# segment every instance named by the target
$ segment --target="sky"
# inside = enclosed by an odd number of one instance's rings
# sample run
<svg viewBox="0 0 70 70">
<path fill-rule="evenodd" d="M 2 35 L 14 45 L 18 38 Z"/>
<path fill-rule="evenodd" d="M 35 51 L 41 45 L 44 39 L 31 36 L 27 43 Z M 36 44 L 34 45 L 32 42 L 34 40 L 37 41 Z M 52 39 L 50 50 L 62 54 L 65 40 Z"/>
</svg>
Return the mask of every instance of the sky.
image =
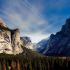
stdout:
<svg viewBox="0 0 70 70">
<path fill-rule="evenodd" d="M 33 43 L 36 43 L 42 40 L 43 39 L 47 39 L 50 35 L 51 34 L 53 33 L 54 34 L 59 31 L 60 31 L 61 28 L 63 24 L 65 24 L 66 19 L 70 17 L 70 0 L 0 0 L 0 18 L 4 20 L 4 21 L 7 25 L 8 27 L 12 29 L 19 28 L 20 32 L 21 37 L 22 36 L 26 36 L 30 37 Z"/>
</svg>

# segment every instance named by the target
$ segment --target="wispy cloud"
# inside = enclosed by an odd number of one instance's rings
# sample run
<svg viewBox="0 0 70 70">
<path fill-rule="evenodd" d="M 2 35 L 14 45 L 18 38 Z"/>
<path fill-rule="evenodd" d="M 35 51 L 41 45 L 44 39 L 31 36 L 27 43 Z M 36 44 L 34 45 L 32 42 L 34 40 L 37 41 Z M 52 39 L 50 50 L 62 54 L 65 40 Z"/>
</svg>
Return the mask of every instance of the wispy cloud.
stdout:
<svg viewBox="0 0 70 70">
<path fill-rule="evenodd" d="M 34 42 L 37 42 L 44 38 L 48 37 L 51 33 L 56 33 L 54 32 L 58 31 L 59 28 L 62 24 L 61 23 L 64 21 L 65 17 L 69 15 L 69 14 L 65 16 L 66 15 L 61 15 L 60 17 L 60 14 L 63 8 L 64 9 L 65 7 L 69 7 L 69 0 L 68 1 L 64 0 L 57 0 L 59 1 L 55 0 L 2 0 L 4 1 L 0 0 L 1 1 L 0 4 L 0 17 L 2 17 L 5 21 L 7 25 L 11 28 L 19 28 L 22 36 L 25 35 L 30 36 Z M 57 25 L 58 25 L 58 26 L 54 28 L 54 26 L 55 26 Z M 58 23 L 61 24 L 59 26 Z M 46 15 L 45 13 L 46 11 Z"/>
<path fill-rule="evenodd" d="M 22 34 L 23 31 L 23 36 L 25 32 L 26 35 L 31 35 L 32 37 L 34 33 L 35 34 L 37 35 L 37 32 L 41 32 L 42 34 L 42 29 L 40 29 L 40 25 L 41 27 L 42 25 L 47 23 L 47 20 L 44 20 L 44 17 L 43 19 L 41 15 L 42 9 L 40 5 L 39 7 L 35 4 L 36 5 L 32 5 L 26 0 L 7 0 L 5 4 L 4 2 L 3 9 L 0 9 L 0 13 L 1 12 L 4 14 L 2 16 L 5 20 L 10 28 L 19 28 Z"/>
</svg>

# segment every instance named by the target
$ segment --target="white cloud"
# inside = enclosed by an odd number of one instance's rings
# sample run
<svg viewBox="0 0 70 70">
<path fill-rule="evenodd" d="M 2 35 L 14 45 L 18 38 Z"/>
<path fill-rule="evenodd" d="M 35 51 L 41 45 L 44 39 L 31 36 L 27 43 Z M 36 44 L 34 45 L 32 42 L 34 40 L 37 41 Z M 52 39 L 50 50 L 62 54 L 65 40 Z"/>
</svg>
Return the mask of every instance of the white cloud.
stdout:
<svg viewBox="0 0 70 70">
<path fill-rule="evenodd" d="M 31 37 L 32 41 L 37 42 L 42 39 L 46 37 L 48 37 L 42 34 L 42 30 L 42 29 L 39 28 L 40 26 L 46 23 L 48 23 L 45 19 L 44 21 L 44 17 L 43 19 L 41 14 L 42 10 L 41 6 L 38 7 L 36 4 L 32 5 L 26 0 L 8 0 L 6 1 L 8 2 L 4 3 L 3 8 L 3 10 L 0 10 L 0 12 L 4 13 L 5 14 L 1 17 L 5 17 L 4 18 L 7 22 L 8 26 L 11 28 L 19 28 L 21 32 L 22 35 L 26 35 L 25 34 Z M 37 32 L 41 32 L 41 33 L 37 33 Z M 24 34 L 22 34 L 23 31 Z"/>
<path fill-rule="evenodd" d="M 57 16 L 59 15 L 53 15 L 53 12 L 51 13 L 46 14 L 46 17 L 48 14 L 52 14 L 52 17 L 48 17 L 46 18 L 50 18 L 48 19 L 50 20 L 44 19 L 43 14 L 42 16 L 43 11 L 48 11 L 50 9 L 59 9 L 59 10 L 63 8 L 65 7 L 63 6 L 66 6 L 68 2 L 64 0 L 65 1 L 61 0 L 57 1 L 58 0 L 51 0 L 53 1 L 49 0 L 50 1 L 42 0 L 31 0 L 36 2 L 31 3 L 31 2 L 28 1 L 30 0 L 6 0 L 4 4 L 2 5 L 3 9 L 0 8 L 0 12 L 2 12 L 3 14 L 0 13 L 0 16 L 5 19 L 5 20 L 10 28 L 19 28 L 21 32 L 21 35 L 25 35 L 30 36 L 33 42 L 37 42 L 44 38 L 48 37 L 50 34 L 49 34 L 50 32 L 55 33 L 53 32 L 58 30 L 55 30 L 56 28 L 57 27 L 53 28 L 58 21 L 59 21 L 59 16 L 61 15 Z M 52 23 L 50 25 L 49 21 L 52 21 Z M 54 24 L 52 24 L 53 23 L 54 21 Z"/>
<path fill-rule="evenodd" d="M 26 36 L 30 37 L 33 43 L 37 43 L 42 40 L 45 39 L 49 39 L 47 38 L 51 35 L 49 34 L 45 34 L 47 35 L 37 32 L 39 33 L 35 33 L 31 34 L 33 33 L 29 34 L 24 34 L 24 36 Z"/>
</svg>

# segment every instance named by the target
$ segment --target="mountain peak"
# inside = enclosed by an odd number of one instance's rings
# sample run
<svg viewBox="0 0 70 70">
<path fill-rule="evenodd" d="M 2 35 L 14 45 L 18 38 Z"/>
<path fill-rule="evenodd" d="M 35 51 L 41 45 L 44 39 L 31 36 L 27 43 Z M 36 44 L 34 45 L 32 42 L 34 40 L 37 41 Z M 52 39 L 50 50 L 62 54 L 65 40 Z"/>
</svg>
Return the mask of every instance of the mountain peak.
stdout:
<svg viewBox="0 0 70 70">
<path fill-rule="evenodd" d="M 63 25 L 61 30 L 63 33 L 64 34 L 70 34 L 70 19 L 69 17 L 66 21 L 65 25 Z"/>
<path fill-rule="evenodd" d="M 70 30 L 70 19 L 69 17 L 66 21 L 66 25 L 69 30 Z"/>
<path fill-rule="evenodd" d="M 45 54 L 48 55 L 55 55 L 68 56 L 66 55 L 70 56 L 70 18 L 68 18 L 65 23 L 62 27 L 61 31 L 58 32 L 54 35 L 52 34 L 47 42 L 47 46 L 46 49 L 48 50 L 45 50 Z"/>
<path fill-rule="evenodd" d="M 70 19 L 69 17 L 66 21 L 67 24 L 70 24 Z"/>
</svg>

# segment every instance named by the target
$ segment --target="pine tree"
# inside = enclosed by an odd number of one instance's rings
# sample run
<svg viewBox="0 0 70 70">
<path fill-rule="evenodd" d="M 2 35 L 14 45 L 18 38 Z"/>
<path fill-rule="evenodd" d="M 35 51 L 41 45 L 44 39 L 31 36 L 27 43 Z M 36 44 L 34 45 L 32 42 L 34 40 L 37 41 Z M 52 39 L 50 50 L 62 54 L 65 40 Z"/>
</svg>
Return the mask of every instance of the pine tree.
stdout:
<svg viewBox="0 0 70 70">
<path fill-rule="evenodd" d="M 9 64 L 7 60 L 6 65 L 6 70 L 9 70 Z"/>
<path fill-rule="evenodd" d="M 2 70 L 2 66 L 1 68 L 2 64 L 1 66 L 1 60 L 0 62 L 0 70 Z"/>
<path fill-rule="evenodd" d="M 29 67 L 30 65 L 30 70 L 32 70 L 32 64 L 30 60 Z"/>
</svg>

